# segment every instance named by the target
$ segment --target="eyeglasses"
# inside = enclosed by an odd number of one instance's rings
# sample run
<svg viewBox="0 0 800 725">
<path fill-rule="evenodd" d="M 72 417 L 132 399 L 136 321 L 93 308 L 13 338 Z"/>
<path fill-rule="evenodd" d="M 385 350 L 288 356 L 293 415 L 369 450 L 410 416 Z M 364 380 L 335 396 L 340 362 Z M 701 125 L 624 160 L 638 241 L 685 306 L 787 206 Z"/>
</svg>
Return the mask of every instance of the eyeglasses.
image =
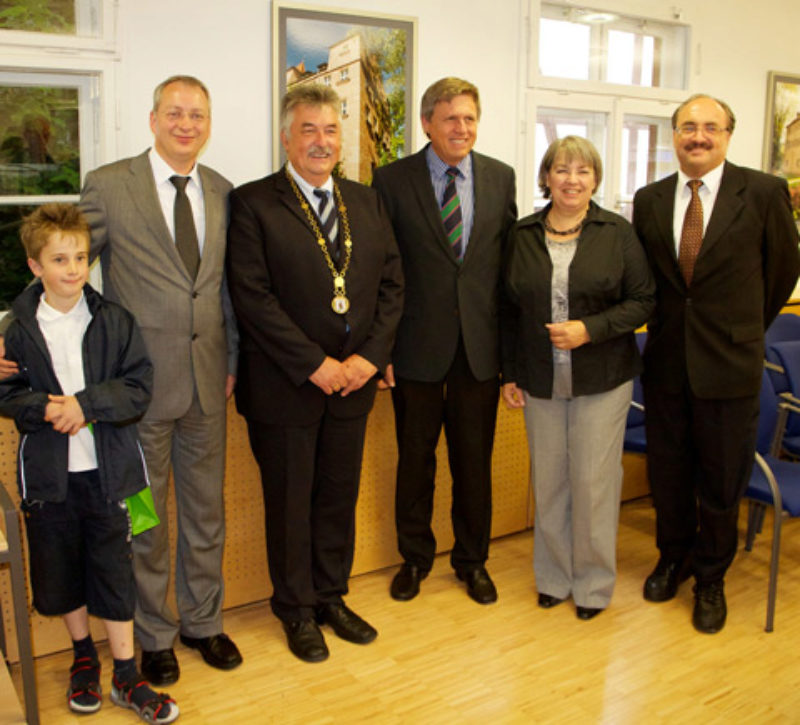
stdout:
<svg viewBox="0 0 800 725">
<path fill-rule="evenodd" d="M 173 109 L 164 112 L 165 117 L 171 122 L 173 123 L 181 121 L 186 116 L 193 123 L 202 123 L 206 121 L 208 117 L 205 113 L 197 111 L 185 111 Z"/>
<path fill-rule="evenodd" d="M 686 137 L 695 135 L 699 131 L 708 136 L 715 136 L 723 132 L 729 132 L 731 128 L 725 127 L 721 127 L 713 123 L 699 125 L 692 123 L 686 123 L 674 129 L 678 134 L 678 135 Z"/>
</svg>

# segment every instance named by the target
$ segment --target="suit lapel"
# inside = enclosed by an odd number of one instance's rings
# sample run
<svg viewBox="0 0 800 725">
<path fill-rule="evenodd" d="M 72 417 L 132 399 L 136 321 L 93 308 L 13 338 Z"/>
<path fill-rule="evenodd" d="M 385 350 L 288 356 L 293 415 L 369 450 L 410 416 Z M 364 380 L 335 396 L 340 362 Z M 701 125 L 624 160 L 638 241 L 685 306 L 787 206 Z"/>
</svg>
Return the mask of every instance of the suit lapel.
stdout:
<svg viewBox="0 0 800 725">
<path fill-rule="evenodd" d="M 284 206 L 294 215 L 301 220 L 308 230 L 315 242 L 317 236 L 309 221 L 308 216 L 301 205 L 301 202 L 291 185 L 286 175 L 286 168 L 284 165 L 275 180 L 275 187 L 281 194 L 280 199 Z M 308 203 L 301 191 L 299 196 L 303 197 L 303 202 Z M 315 211 L 312 206 L 308 209 L 315 216 Z"/>
<path fill-rule="evenodd" d="M 471 152 L 472 160 L 473 188 L 473 216 L 472 225 L 463 262 L 465 265 L 472 255 L 471 251 L 475 245 L 480 243 L 485 215 L 481 211 L 487 206 L 493 202 L 493 192 L 488 170 L 488 165 L 484 163 L 484 158 L 475 152 Z"/>
<path fill-rule="evenodd" d="M 205 167 L 199 166 L 198 170 L 202 185 L 205 225 L 205 238 L 202 242 L 202 252 L 197 277 L 199 281 L 212 262 L 215 256 L 213 253 L 217 244 L 224 241 L 224 237 L 216 236 L 215 231 L 223 220 L 222 217 L 225 207 L 219 191 Z"/>
<path fill-rule="evenodd" d="M 725 166 L 721 180 L 720 186 L 698 256 L 698 263 L 719 240 L 727 229 L 738 217 L 745 205 L 739 196 L 745 186 L 744 179 L 735 165 L 725 162 Z"/>
<path fill-rule="evenodd" d="M 423 217 L 431 228 L 433 234 L 454 265 L 458 263 L 444 229 L 439 202 L 436 198 L 426 158 L 426 146 L 413 157 L 414 163 L 409 172 L 409 185 L 414 191 Z"/>
<path fill-rule="evenodd" d="M 189 275 L 181 259 L 167 225 L 160 203 L 147 151 L 139 156 L 132 159 L 130 165 L 130 175 L 126 183 L 129 190 L 129 198 L 137 208 L 141 219 L 149 230 L 152 237 L 164 250 L 176 266 L 188 279 Z"/>
</svg>

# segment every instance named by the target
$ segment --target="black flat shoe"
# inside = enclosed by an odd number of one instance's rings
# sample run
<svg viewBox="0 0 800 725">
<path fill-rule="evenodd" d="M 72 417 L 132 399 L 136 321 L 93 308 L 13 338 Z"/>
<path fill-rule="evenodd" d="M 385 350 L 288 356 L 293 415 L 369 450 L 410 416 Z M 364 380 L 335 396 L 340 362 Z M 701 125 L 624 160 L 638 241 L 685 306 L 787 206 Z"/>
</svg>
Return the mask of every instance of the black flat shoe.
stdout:
<svg viewBox="0 0 800 725">
<path fill-rule="evenodd" d="M 412 599 L 419 593 L 420 587 L 420 583 L 429 573 L 412 564 L 404 563 L 393 579 L 390 588 L 390 594 L 393 599 L 400 601 L 407 601 Z"/>
<path fill-rule="evenodd" d="M 330 654 L 318 625 L 314 619 L 309 619 L 287 622 L 283 622 L 283 627 L 286 633 L 288 646 L 291 652 L 301 660 L 312 663 L 326 660 Z"/>
<path fill-rule="evenodd" d="M 556 606 L 561 603 L 565 602 L 565 599 L 559 598 L 548 594 L 542 593 L 538 593 L 538 606 L 542 608 L 548 609 Z"/>
<path fill-rule="evenodd" d="M 675 597 L 680 583 L 688 579 L 691 573 L 691 569 L 689 557 L 681 561 L 672 561 L 661 557 L 656 566 L 644 583 L 643 594 L 644 599 L 653 602 L 662 602 L 667 601 Z"/>
<path fill-rule="evenodd" d="M 593 618 L 603 611 L 603 608 L 594 608 L 578 606 L 577 605 L 576 610 L 577 617 L 582 620 L 589 620 Z"/>
<path fill-rule="evenodd" d="M 158 686 L 164 686 L 174 683 L 179 679 L 180 671 L 177 659 L 172 648 L 169 649 L 150 651 L 143 650 L 141 660 L 141 673 L 144 678 L 153 685 Z"/>
<path fill-rule="evenodd" d="M 367 644 L 373 641 L 377 636 L 377 630 L 370 625 L 362 618 L 350 609 L 343 603 L 329 603 L 317 607 L 316 614 L 316 621 L 320 624 L 328 624 L 334 631 L 336 635 L 347 641 L 358 644 Z"/>
<path fill-rule="evenodd" d="M 726 619 L 727 611 L 723 583 L 716 582 L 709 584 L 697 584 L 694 589 L 695 595 L 695 603 L 693 613 L 693 626 L 700 632 L 708 634 L 718 633 L 724 626 Z"/>
<path fill-rule="evenodd" d="M 181 634 L 180 641 L 187 647 L 198 650 L 207 664 L 219 669 L 226 670 L 234 669 L 242 663 L 242 657 L 237 647 L 227 635 L 221 633 L 210 637 L 196 638 Z"/>
<path fill-rule="evenodd" d="M 468 595 L 475 601 L 481 604 L 486 604 L 495 602 L 498 597 L 495 586 L 488 574 L 485 568 L 481 567 L 464 571 L 457 571 L 456 574 L 458 578 L 466 583 Z"/>
</svg>

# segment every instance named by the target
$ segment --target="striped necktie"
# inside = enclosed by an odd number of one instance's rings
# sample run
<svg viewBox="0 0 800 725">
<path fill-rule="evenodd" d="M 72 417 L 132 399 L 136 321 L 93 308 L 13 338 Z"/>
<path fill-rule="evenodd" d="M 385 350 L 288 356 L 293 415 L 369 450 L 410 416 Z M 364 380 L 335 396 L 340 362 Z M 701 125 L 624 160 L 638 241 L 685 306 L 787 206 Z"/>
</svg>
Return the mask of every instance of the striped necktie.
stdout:
<svg viewBox="0 0 800 725">
<path fill-rule="evenodd" d="M 338 217 L 329 191 L 323 189 L 315 188 L 314 193 L 319 199 L 318 217 L 321 223 L 321 231 L 328 241 L 333 254 L 334 259 L 338 261 L 340 253 L 340 248 L 338 242 Z"/>
<path fill-rule="evenodd" d="M 696 179 L 686 182 L 691 190 L 691 198 L 684 217 L 679 248 L 678 260 L 680 269 L 687 285 L 691 285 L 695 263 L 702 244 L 703 234 L 703 209 L 698 190 L 702 184 L 701 180 Z"/>
<path fill-rule="evenodd" d="M 463 234 L 463 223 L 460 202 L 456 187 L 456 177 L 459 173 L 457 167 L 449 167 L 446 172 L 448 179 L 442 199 L 441 214 L 446 234 L 455 255 L 460 262 L 463 258 L 464 253 Z"/>
</svg>

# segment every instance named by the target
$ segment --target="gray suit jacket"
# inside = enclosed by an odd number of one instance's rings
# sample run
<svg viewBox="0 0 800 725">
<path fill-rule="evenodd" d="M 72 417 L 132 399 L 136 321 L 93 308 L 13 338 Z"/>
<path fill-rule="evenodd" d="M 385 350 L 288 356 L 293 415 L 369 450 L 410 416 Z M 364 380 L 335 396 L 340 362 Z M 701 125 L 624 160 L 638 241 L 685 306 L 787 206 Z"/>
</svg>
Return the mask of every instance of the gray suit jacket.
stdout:
<svg viewBox="0 0 800 725">
<path fill-rule="evenodd" d="M 192 402 L 193 384 L 197 387 L 200 404 L 204 413 L 213 414 L 225 409 L 225 385 L 227 372 L 235 374 L 238 337 L 224 274 L 227 215 L 227 197 L 232 185 L 223 177 L 207 167 L 199 166 L 205 209 L 205 239 L 197 280 L 192 281 L 178 253 L 161 209 L 148 157 L 146 153 L 104 166 L 87 174 L 79 205 L 91 225 L 91 259 L 100 256 L 105 297 L 121 304 L 133 313 L 141 329 L 154 369 L 153 398 L 144 419 L 174 419 L 185 414 Z"/>
</svg>

